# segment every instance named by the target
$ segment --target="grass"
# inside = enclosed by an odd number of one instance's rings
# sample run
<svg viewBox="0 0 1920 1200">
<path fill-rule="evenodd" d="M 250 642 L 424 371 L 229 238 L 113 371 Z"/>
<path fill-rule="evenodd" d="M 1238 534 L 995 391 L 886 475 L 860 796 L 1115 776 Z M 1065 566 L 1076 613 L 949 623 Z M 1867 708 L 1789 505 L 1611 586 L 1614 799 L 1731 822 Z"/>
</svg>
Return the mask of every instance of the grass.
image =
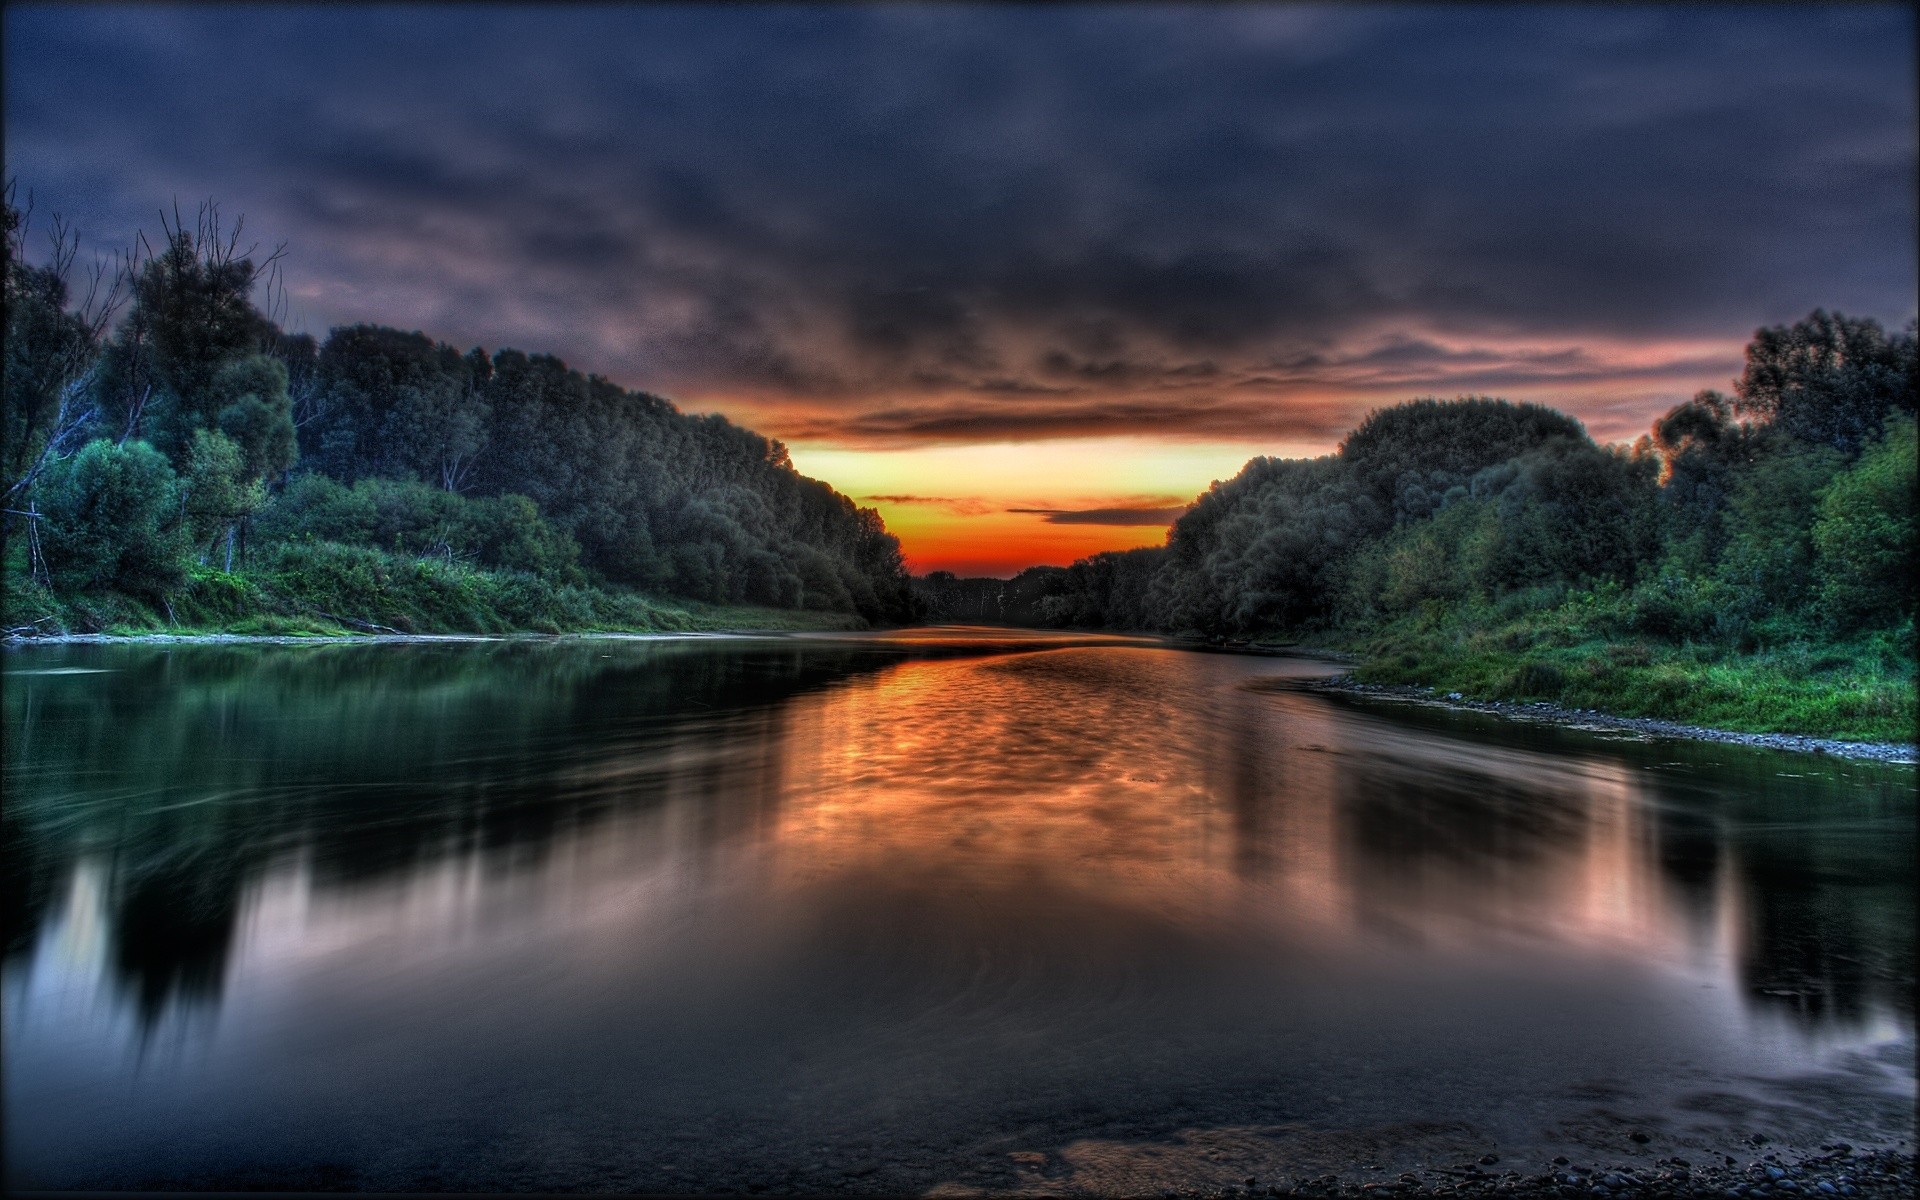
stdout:
<svg viewBox="0 0 1920 1200">
<path fill-rule="evenodd" d="M 117 593 L 60 594 L 32 580 L 18 562 L 7 563 L 4 627 L 41 633 L 102 633 L 122 636 L 227 634 L 302 637 L 379 633 L 445 634 L 462 633 L 692 632 L 738 630 L 816 631 L 866 628 L 858 615 L 666 600 L 621 587 L 558 583 L 528 572 L 493 570 L 327 542 L 278 546 L 236 573 L 201 564 L 190 568 L 183 585 L 160 597 L 135 597 Z"/>
<path fill-rule="evenodd" d="M 1568 606 L 1483 621 L 1432 614 L 1334 640 L 1362 657 L 1354 676 L 1362 682 L 1427 686 L 1481 700 L 1540 701 L 1633 717 L 1650 717 L 1742 732 L 1791 733 L 1848 740 L 1913 742 L 1917 725 L 1911 628 L 1838 641 L 1802 635 L 1743 650 L 1737 643 L 1605 635 L 1584 624 Z"/>
</svg>

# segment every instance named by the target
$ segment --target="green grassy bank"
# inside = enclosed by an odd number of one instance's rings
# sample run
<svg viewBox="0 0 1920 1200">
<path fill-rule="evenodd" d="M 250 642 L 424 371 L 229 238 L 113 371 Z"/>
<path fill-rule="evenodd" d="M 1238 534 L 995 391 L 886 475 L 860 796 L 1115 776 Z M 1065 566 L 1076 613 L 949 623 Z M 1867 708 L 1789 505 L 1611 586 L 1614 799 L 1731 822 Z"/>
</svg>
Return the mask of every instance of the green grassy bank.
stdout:
<svg viewBox="0 0 1920 1200">
<path fill-rule="evenodd" d="M 1334 632 L 1324 643 L 1359 656 L 1354 675 L 1360 682 L 1427 686 L 1476 700 L 1541 701 L 1624 716 L 1657 718 L 1740 732 L 1790 733 L 1857 741 L 1914 742 L 1917 734 L 1913 625 L 1837 640 L 1784 626 L 1742 643 L 1667 638 L 1615 629 L 1619 617 L 1605 594 L 1582 593 L 1550 607 L 1507 606 L 1506 612 L 1431 612 L 1358 632 Z"/>
<path fill-rule="evenodd" d="M 708 604 L 658 598 L 615 586 L 557 582 L 537 574 L 327 543 L 282 545 L 231 574 L 213 566 L 193 565 L 181 586 L 161 595 L 135 596 L 113 591 L 59 593 L 33 580 L 15 553 L 8 556 L 3 627 L 11 634 L 36 636 L 67 633 L 316 636 L 374 633 L 414 633 L 796 631 L 861 629 L 867 623 L 855 614 Z"/>
</svg>

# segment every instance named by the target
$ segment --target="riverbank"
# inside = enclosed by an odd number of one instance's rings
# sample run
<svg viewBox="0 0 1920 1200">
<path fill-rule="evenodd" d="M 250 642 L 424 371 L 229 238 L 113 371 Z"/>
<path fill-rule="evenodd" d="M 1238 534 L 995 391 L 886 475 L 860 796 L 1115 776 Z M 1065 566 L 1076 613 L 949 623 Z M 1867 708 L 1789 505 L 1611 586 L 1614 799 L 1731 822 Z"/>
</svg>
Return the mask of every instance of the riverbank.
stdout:
<svg viewBox="0 0 1920 1200">
<path fill-rule="evenodd" d="M 1550 706 L 1570 715 L 1667 722 L 1671 727 L 1842 742 L 1913 744 L 1920 715 L 1916 710 L 1913 628 L 1877 631 L 1846 639 L 1820 638 L 1805 632 L 1754 645 L 1625 634 L 1588 627 L 1565 609 L 1480 622 L 1457 619 L 1397 622 L 1382 627 L 1312 631 L 1305 638 L 1351 664 L 1356 683 L 1422 689 L 1492 705 Z"/>
<path fill-rule="evenodd" d="M 56 593 L 15 568 L 8 571 L 1 634 L 8 642 L 209 638 L 225 640 L 300 641 L 526 634 L 784 632 L 859 631 L 870 627 L 859 614 L 659 598 L 631 588 L 557 580 L 526 572 L 485 569 L 364 549 L 320 546 L 300 555 L 284 555 L 271 567 L 230 572 L 202 565 L 191 568 L 182 587 L 162 597 L 138 597 L 116 592 Z"/>
<path fill-rule="evenodd" d="M 1488 713 L 1515 720 L 1546 722 L 1578 729 L 1620 731 L 1649 736 L 1733 744 L 1871 760 L 1911 763 L 1920 758 L 1920 750 L 1911 742 L 1854 741 L 1777 733 L 1755 733 L 1713 728 L 1657 718 L 1619 716 L 1590 709 L 1570 708 L 1546 702 L 1514 702 L 1471 699 L 1458 692 L 1442 693 L 1430 686 L 1370 684 L 1346 675 L 1304 685 L 1311 690 Z"/>
</svg>

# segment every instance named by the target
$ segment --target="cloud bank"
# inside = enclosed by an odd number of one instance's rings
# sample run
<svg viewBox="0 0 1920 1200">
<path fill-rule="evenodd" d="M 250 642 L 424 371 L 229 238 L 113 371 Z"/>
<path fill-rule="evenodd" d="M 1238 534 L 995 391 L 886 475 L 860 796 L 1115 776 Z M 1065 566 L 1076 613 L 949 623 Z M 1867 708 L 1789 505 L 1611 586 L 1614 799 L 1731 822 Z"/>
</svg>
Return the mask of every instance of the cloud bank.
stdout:
<svg viewBox="0 0 1920 1200">
<path fill-rule="evenodd" d="M 719 406 L 787 439 L 870 446 L 1129 435 L 1332 443 L 1366 408 L 1420 394 L 1499 393 L 1560 403 L 1609 435 L 1639 429 L 1661 405 L 1732 374 L 1750 331 L 1824 306 L 1902 324 L 1915 313 L 1914 14 L 1904 7 L 1128 7 L 140 8 L 8 6 L 5 91 L 8 170 L 102 245 L 122 242 L 163 204 L 214 195 L 266 239 L 291 243 L 292 317 L 314 332 L 359 319 L 418 329 L 456 343 L 541 350 L 692 407 Z"/>
</svg>

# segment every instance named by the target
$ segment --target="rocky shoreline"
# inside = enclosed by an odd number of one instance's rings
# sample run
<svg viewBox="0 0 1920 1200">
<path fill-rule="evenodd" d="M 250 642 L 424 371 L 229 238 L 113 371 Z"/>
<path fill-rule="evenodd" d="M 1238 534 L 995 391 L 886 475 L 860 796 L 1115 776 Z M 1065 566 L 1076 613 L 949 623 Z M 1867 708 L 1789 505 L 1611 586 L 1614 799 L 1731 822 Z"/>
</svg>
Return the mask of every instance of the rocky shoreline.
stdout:
<svg viewBox="0 0 1920 1200">
<path fill-rule="evenodd" d="M 1249 1177 L 1244 1187 L 1217 1190 L 1169 1189 L 1161 1194 L 1167 1200 L 1186 1198 L 1322 1197 L 1405 1196 L 1591 1197 L 1602 1200 L 1612 1197 L 1729 1197 L 1741 1200 L 1800 1197 L 1912 1198 L 1916 1193 L 1916 1158 L 1914 1153 L 1895 1150 L 1858 1151 L 1843 1142 L 1821 1147 L 1821 1152 L 1789 1161 L 1772 1152 L 1742 1167 L 1729 1158 L 1715 1164 L 1699 1164 L 1674 1156 L 1649 1165 L 1604 1167 L 1575 1165 L 1562 1156 L 1547 1170 L 1530 1173 L 1500 1169 L 1499 1159 L 1490 1153 L 1476 1163 L 1406 1172 L 1391 1181 L 1361 1183 L 1332 1176 L 1268 1182 Z"/>
<path fill-rule="evenodd" d="M 1897 763 L 1920 762 L 1920 751 L 1913 743 L 1879 743 L 1853 742 L 1789 734 L 1747 733 L 1709 728 L 1653 718 L 1621 717 L 1592 710 L 1572 709 L 1544 702 L 1520 703 L 1467 699 L 1459 693 L 1440 693 L 1436 689 L 1402 685 L 1381 685 L 1356 682 L 1347 674 L 1306 684 L 1310 690 L 1357 695 L 1383 700 L 1418 703 L 1488 713 L 1512 719 L 1551 723 L 1581 729 L 1631 732 L 1650 736 L 1743 745 Z"/>
</svg>

